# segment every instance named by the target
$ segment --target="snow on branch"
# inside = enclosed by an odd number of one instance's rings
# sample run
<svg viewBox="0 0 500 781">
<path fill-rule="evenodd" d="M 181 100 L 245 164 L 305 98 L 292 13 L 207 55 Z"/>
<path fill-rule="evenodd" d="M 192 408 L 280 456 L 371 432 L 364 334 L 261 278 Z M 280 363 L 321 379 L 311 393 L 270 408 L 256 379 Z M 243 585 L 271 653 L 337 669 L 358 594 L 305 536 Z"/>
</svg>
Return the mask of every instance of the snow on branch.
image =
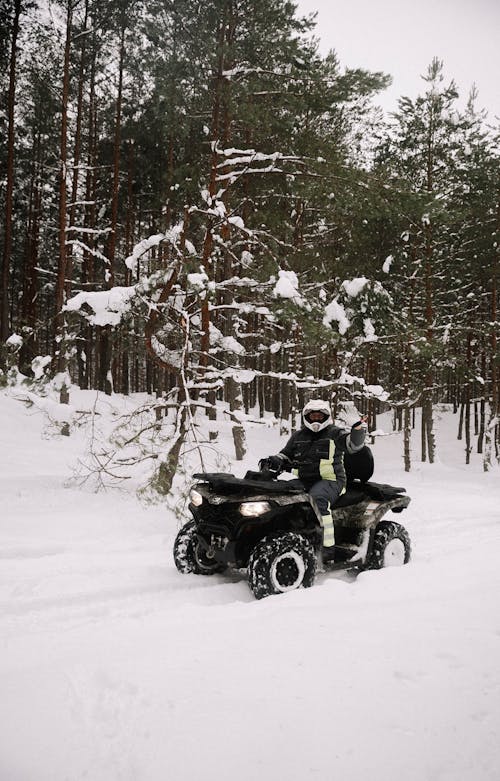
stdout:
<svg viewBox="0 0 500 781">
<path fill-rule="evenodd" d="M 364 378 L 349 374 L 345 368 L 343 368 L 339 377 L 334 381 L 334 385 L 351 386 L 356 384 L 360 386 L 364 395 L 371 398 L 375 398 L 382 402 L 388 402 L 390 397 L 388 392 L 384 390 L 381 385 L 375 385 L 367 384 Z"/>
<path fill-rule="evenodd" d="M 336 297 L 332 302 L 325 307 L 325 313 L 323 319 L 323 324 L 329 326 L 334 321 L 338 323 L 338 328 L 340 335 L 344 335 L 352 323 L 348 318 L 344 307 L 338 301 Z"/>
<path fill-rule="evenodd" d="M 273 163 L 269 166 L 260 168 L 254 168 L 248 167 L 241 170 L 232 172 L 227 174 L 218 174 L 215 181 L 226 181 L 228 180 L 232 183 L 236 182 L 238 178 L 244 175 L 253 174 L 278 173 L 284 173 L 284 169 L 276 167 Z"/>
<path fill-rule="evenodd" d="M 242 150 L 235 148 L 228 148 L 222 149 L 217 146 L 216 149 L 217 154 L 222 155 L 228 157 L 235 155 L 244 155 L 246 156 L 255 154 L 255 149 L 254 148 Z"/>
<path fill-rule="evenodd" d="M 126 266 L 131 270 L 135 270 L 137 264 L 152 248 L 156 247 L 163 241 L 168 242 L 180 255 L 182 246 L 181 241 L 183 236 L 184 226 L 184 222 L 180 221 L 179 223 L 168 229 L 164 233 L 154 234 L 136 244 L 130 256 L 125 259 Z M 184 246 L 188 253 L 192 255 L 196 254 L 196 250 L 193 244 L 188 241 L 184 241 Z"/>
<path fill-rule="evenodd" d="M 69 226 L 64 229 L 68 232 L 75 232 L 93 235 L 107 234 L 111 232 L 111 228 L 98 229 L 88 228 L 80 226 Z"/>
<path fill-rule="evenodd" d="M 150 249 L 159 245 L 165 238 L 165 234 L 161 233 L 162 234 L 156 234 L 142 240 L 134 246 L 132 254 L 125 259 L 125 264 L 130 270 L 134 270 L 138 262 Z"/>
<path fill-rule="evenodd" d="M 253 74 L 259 74 L 263 72 L 263 68 L 255 68 L 245 67 L 239 66 L 232 69 L 224 70 L 221 74 L 223 78 L 230 79 L 236 77 L 248 75 Z"/>
<path fill-rule="evenodd" d="M 130 310 L 132 300 L 136 293 L 136 286 L 122 287 L 116 286 L 107 291 L 87 292 L 81 292 L 69 299 L 63 307 L 63 311 L 75 311 L 82 315 L 87 321 L 93 325 L 103 326 L 107 325 L 116 326 L 121 320 L 124 314 Z"/>
<path fill-rule="evenodd" d="M 72 245 L 77 247 L 87 252 L 93 256 L 103 261 L 104 263 L 109 264 L 109 259 L 98 250 L 92 248 L 83 242 L 79 240 L 75 239 L 76 240 L 70 240 L 65 242 L 66 246 Z"/>
<path fill-rule="evenodd" d="M 343 281 L 341 286 L 345 291 L 348 297 L 353 298 L 357 297 L 361 292 L 365 288 L 369 281 L 366 277 L 362 276 L 364 277 L 355 278 L 351 280 L 347 280 Z"/>
<path fill-rule="evenodd" d="M 249 165 L 258 162 L 266 162 L 287 161 L 296 162 L 300 161 L 300 158 L 294 155 L 284 155 L 280 152 L 276 152 L 269 154 L 261 153 L 254 150 L 248 150 L 237 157 L 231 157 L 218 164 L 217 168 L 224 168 L 229 166 L 242 165 Z"/>
<path fill-rule="evenodd" d="M 218 284 L 219 289 L 235 287 L 244 287 L 264 289 L 269 286 L 269 282 L 263 283 L 249 277 L 242 277 L 234 276 L 230 278 L 225 280 Z"/>
<path fill-rule="evenodd" d="M 278 280 L 275 285 L 273 291 L 273 296 L 276 298 L 290 299 L 294 303 L 299 306 L 307 308 L 306 303 L 299 292 L 299 285 L 298 278 L 295 272 L 280 269 L 278 273 Z"/>
<path fill-rule="evenodd" d="M 212 348 L 222 350 L 222 351 L 237 355 L 244 355 L 246 352 L 245 348 L 232 336 L 224 336 L 220 330 L 212 323 L 210 323 L 210 343 Z"/>
</svg>

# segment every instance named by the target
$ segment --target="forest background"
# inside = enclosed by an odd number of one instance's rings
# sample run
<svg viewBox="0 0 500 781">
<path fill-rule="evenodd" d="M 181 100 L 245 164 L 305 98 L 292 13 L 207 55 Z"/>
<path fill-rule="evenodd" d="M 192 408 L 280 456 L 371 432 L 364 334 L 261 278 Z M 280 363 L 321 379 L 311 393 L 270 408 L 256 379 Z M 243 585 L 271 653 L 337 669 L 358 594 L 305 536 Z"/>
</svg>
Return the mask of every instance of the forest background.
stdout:
<svg viewBox="0 0 500 781">
<path fill-rule="evenodd" d="M 286 435 L 305 399 L 317 395 L 332 401 L 335 416 L 352 407 L 369 416 L 370 430 L 377 431 L 377 414 L 393 409 L 395 427 L 403 430 L 405 469 L 410 470 L 416 411 L 418 407 L 420 458 L 435 460 L 434 420 L 436 405 L 449 404 L 459 414 L 457 430 L 468 463 L 473 448 L 482 453 L 485 471 L 499 458 L 498 281 L 500 215 L 499 128 L 480 107 L 474 89 L 465 105 L 437 57 L 430 63 L 418 98 L 401 97 L 397 111 L 388 117 L 377 106 L 377 95 L 389 84 L 390 75 L 343 67 L 334 52 L 320 56 L 313 19 L 299 17 L 294 3 L 283 0 L 64 0 L 0 0 L 0 116 L 1 310 L 1 379 L 4 385 L 22 382 L 34 399 L 56 390 L 62 403 L 69 404 L 72 384 L 110 394 L 146 394 L 115 435 L 112 449 L 98 455 L 95 470 L 113 476 L 116 464 L 157 455 L 156 488 L 169 492 L 182 449 L 200 447 L 199 420 L 206 416 L 209 442 L 216 442 L 220 419 L 231 419 L 236 459 L 245 455 L 245 422 L 273 414 Z"/>
</svg>

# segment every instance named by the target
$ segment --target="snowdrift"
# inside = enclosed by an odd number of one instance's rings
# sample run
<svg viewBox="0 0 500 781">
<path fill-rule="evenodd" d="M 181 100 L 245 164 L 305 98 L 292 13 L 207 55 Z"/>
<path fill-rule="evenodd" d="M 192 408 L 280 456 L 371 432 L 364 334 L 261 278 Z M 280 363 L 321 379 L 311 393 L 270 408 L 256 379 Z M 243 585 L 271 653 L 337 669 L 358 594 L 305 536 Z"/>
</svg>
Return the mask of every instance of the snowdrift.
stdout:
<svg viewBox="0 0 500 781">
<path fill-rule="evenodd" d="M 497 781 L 500 758 L 500 484 L 498 467 L 485 475 L 479 456 L 467 468 L 455 437 L 456 419 L 444 410 L 437 428 L 439 463 L 432 466 L 417 462 L 409 476 L 403 472 L 400 435 L 378 438 L 374 448 L 377 480 L 405 486 L 413 500 L 404 517 L 413 542 L 413 560 L 408 566 L 361 574 L 358 578 L 321 574 L 313 588 L 255 602 L 242 575 L 206 578 L 177 574 L 170 551 L 180 521 L 167 506 L 142 507 L 132 486 L 97 494 L 66 485 L 73 468 L 85 449 L 88 432 L 83 428 L 66 437 L 49 435 L 43 412 L 1 393 L 0 428 L 2 432 L 0 586 L 1 731 L 0 778 L 9 781 L 123 781 L 199 781 L 262 781 L 342 778 L 351 781 Z M 261 457 L 277 450 L 281 441 L 276 427 L 248 427 L 249 456 L 231 468 L 240 475 Z M 230 432 L 223 429 L 219 446 L 230 454 Z M 76 397 L 76 407 L 96 402 L 89 392 Z M 128 404 L 113 398 L 111 405 Z"/>
</svg>

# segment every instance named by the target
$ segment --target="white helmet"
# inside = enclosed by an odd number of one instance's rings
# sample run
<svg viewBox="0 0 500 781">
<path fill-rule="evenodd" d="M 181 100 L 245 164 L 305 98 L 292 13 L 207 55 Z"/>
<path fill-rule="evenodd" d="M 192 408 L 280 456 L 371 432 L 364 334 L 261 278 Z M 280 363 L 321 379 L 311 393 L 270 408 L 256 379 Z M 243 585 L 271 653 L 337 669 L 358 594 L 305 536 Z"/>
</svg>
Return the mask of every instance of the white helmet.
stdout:
<svg viewBox="0 0 500 781">
<path fill-rule="evenodd" d="M 311 399 L 304 407 L 302 413 L 304 425 L 314 432 L 316 433 L 332 423 L 331 410 L 329 404 L 319 399 Z M 320 413 L 324 416 L 321 419 L 318 413 Z M 316 412 L 316 416 L 312 414 Z"/>
</svg>

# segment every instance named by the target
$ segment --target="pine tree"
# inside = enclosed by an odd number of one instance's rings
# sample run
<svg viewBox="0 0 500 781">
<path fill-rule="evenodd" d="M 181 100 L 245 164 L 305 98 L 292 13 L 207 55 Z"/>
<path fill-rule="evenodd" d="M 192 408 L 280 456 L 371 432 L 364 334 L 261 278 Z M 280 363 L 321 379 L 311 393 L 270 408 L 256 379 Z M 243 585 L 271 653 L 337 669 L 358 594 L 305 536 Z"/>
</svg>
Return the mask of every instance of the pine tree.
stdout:
<svg viewBox="0 0 500 781">
<path fill-rule="evenodd" d="M 396 256 L 394 268 L 402 283 L 398 296 L 406 298 L 407 322 L 414 333 L 406 338 L 411 341 L 413 374 L 419 385 L 419 397 L 422 409 L 422 429 L 421 434 L 422 460 L 434 461 L 435 449 L 433 426 L 433 401 L 436 396 L 438 378 L 436 372 L 443 350 L 441 337 L 448 322 L 443 304 L 447 294 L 449 278 L 450 242 L 449 229 L 451 217 L 448 206 L 455 173 L 457 153 L 463 140 L 463 129 L 454 104 L 458 96 L 453 82 L 447 87 L 443 86 L 443 64 L 435 58 L 429 67 L 425 80 L 428 90 L 414 101 L 403 97 L 396 115 L 392 141 L 388 142 L 378 161 L 390 165 L 393 186 L 397 186 L 401 194 L 399 209 L 408 216 L 402 244 Z"/>
<path fill-rule="evenodd" d="M 21 0 L 14 0 L 11 36 L 9 72 L 7 136 L 6 186 L 5 207 L 4 240 L 2 262 L 0 308 L 0 340 L 5 341 L 9 333 L 9 299 L 8 295 L 12 247 L 12 222 L 14 179 L 14 160 L 15 140 L 14 133 L 16 89 L 16 73 L 17 43 L 21 11 Z"/>
</svg>

